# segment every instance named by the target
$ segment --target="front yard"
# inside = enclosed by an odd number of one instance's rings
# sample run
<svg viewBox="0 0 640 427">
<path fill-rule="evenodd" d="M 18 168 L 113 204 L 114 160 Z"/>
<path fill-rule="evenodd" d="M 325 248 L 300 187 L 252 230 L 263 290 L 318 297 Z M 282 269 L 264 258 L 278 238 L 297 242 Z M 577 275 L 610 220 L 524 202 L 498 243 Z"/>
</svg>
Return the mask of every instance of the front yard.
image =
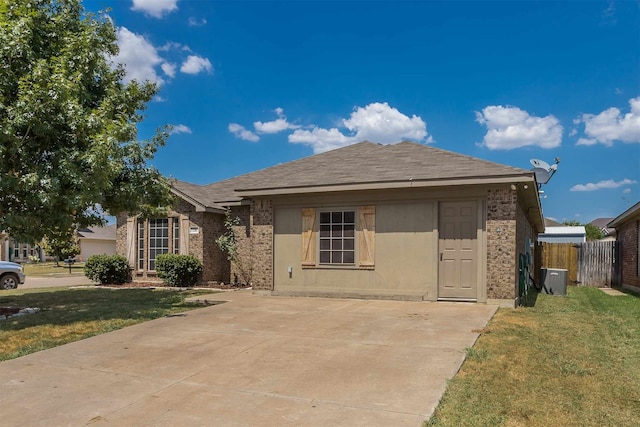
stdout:
<svg viewBox="0 0 640 427">
<path fill-rule="evenodd" d="M 567 298 L 540 294 L 533 307 L 499 310 L 483 332 L 473 348 L 468 349 L 467 359 L 454 379 L 450 382 L 433 418 L 425 426 L 599 426 L 640 426 L 640 297 L 631 294 L 626 296 L 610 296 L 598 289 L 582 287 L 570 287 Z"/>
<path fill-rule="evenodd" d="M 212 292 L 210 291 L 175 291 L 171 290 L 82 288 L 78 289 L 56 288 L 3 291 L 0 295 L 0 307 L 38 308 L 42 311 L 20 317 L 13 317 L 0 321 L 0 361 L 15 358 L 31 353 L 111 331 L 142 322 L 196 308 L 202 306 L 185 302 L 185 297 Z"/>
</svg>

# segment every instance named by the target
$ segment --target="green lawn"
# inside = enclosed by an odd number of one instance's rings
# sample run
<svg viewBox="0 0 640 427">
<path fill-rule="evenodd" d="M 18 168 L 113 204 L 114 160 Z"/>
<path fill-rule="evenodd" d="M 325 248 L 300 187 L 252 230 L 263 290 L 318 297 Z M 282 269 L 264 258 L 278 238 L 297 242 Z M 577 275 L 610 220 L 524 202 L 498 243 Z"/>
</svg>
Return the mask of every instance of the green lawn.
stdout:
<svg viewBox="0 0 640 427">
<path fill-rule="evenodd" d="M 73 264 L 70 268 L 60 260 L 58 267 L 55 262 L 35 263 L 27 263 L 23 265 L 25 274 L 28 276 L 39 276 L 62 275 L 69 275 L 71 269 L 71 275 L 80 275 L 84 274 L 84 263 L 78 262 Z"/>
<path fill-rule="evenodd" d="M 599 426 L 640 426 L 640 297 L 631 294 L 626 296 L 610 296 L 597 289 L 570 287 L 567 298 L 540 294 L 532 307 L 499 310 L 472 349 L 468 349 L 467 359 L 458 374 L 449 384 L 441 402 L 427 426 Z"/>
<path fill-rule="evenodd" d="M 0 322 L 0 360 L 6 360 L 121 328 L 138 323 L 203 306 L 184 302 L 186 297 L 200 294 L 211 293 L 211 291 L 175 291 L 171 290 L 86 288 L 78 289 L 56 288 L 4 291 L 0 293 L 0 307 L 40 307 L 40 312 L 20 317 L 14 317 Z"/>
</svg>

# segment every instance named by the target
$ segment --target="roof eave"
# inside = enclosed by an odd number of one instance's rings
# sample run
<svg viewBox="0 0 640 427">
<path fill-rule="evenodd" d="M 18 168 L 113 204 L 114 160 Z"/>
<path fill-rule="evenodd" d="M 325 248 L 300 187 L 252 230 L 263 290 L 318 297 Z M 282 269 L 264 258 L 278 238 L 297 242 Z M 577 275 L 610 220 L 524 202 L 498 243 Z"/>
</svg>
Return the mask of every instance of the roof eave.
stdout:
<svg viewBox="0 0 640 427">
<path fill-rule="evenodd" d="M 341 184 L 269 188 L 249 189 L 236 189 L 235 193 L 242 197 L 248 197 L 282 195 L 308 193 L 318 193 L 348 191 L 389 189 L 412 188 L 420 188 L 446 186 L 475 185 L 490 184 L 525 183 L 531 183 L 535 186 L 535 181 L 532 176 L 520 175 L 514 175 L 512 176 L 505 176 L 482 178 L 462 178 L 431 180 L 414 180 Z"/>
<path fill-rule="evenodd" d="M 640 210 L 640 202 L 637 203 L 607 224 L 607 228 L 617 228 L 617 226 L 623 223 L 632 216 Z"/>
</svg>

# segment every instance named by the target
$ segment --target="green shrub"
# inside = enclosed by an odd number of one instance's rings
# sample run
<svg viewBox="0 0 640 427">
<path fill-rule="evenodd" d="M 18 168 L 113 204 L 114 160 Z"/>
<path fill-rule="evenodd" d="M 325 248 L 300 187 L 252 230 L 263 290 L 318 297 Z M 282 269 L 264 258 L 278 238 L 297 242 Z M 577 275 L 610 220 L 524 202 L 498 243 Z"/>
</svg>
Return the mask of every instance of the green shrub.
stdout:
<svg viewBox="0 0 640 427">
<path fill-rule="evenodd" d="M 166 285 L 173 286 L 192 286 L 198 283 L 202 270 L 202 264 L 200 260 L 191 255 L 166 254 L 162 254 L 157 256 L 155 263 L 155 268 L 158 275 L 163 280 Z"/>
<path fill-rule="evenodd" d="M 101 284 L 122 284 L 130 280 L 128 262 L 126 257 L 119 255 L 92 255 L 87 260 L 84 267 L 84 273 L 86 277 Z"/>
</svg>

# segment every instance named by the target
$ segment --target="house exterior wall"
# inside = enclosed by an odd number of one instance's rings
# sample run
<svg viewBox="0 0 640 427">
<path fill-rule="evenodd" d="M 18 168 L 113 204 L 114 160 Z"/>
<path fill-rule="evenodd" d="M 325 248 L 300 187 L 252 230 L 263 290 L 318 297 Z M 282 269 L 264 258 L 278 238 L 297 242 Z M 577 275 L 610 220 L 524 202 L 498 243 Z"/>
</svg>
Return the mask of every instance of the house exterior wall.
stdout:
<svg viewBox="0 0 640 427">
<path fill-rule="evenodd" d="M 620 225 L 616 228 L 617 234 L 617 239 L 620 243 L 622 260 L 622 283 L 623 287 L 632 287 L 636 290 L 640 289 L 640 268 L 639 264 L 640 228 L 640 214 Z"/>
<path fill-rule="evenodd" d="M 274 290 L 281 294 L 337 295 L 365 297 L 370 296 L 420 300 L 437 298 L 437 286 L 436 279 L 437 265 L 435 252 L 437 252 L 437 201 L 386 203 L 380 200 L 367 200 L 366 205 L 375 205 L 375 264 L 373 268 L 362 268 L 357 265 L 351 266 L 325 266 L 303 267 L 301 262 L 302 246 L 302 229 L 301 210 L 309 207 L 357 210 L 358 205 L 344 203 L 332 206 L 334 203 L 298 206 L 278 206 L 275 210 L 274 240 L 275 244 L 274 271 Z M 361 226 L 356 218 L 356 241 L 360 240 Z M 355 259 L 360 258 L 357 245 Z"/>
<path fill-rule="evenodd" d="M 440 201 L 477 200 L 481 217 L 478 228 L 478 302 L 498 302 L 512 307 L 517 298 L 518 254 L 526 246 L 526 239 L 534 240 L 533 228 L 522 209 L 518 207 L 518 194 L 509 185 L 499 186 L 475 186 L 406 190 L 396 190 L 392 192 L 359 192 L 278 198 L 274 198 L 274 294 L 335 295 L 434 300 L 438 299 L 438 205 Z M 306 208 L 356 208 L 365 205 L 374 205 L 376 210 L 375 251 L 375 269 L 351 267 L 325 267 L 305 268 L 301 265 L 302 239 L 301 209 Z M 361 230 L 357 224 L 357 234 Z"/>
</svg>

